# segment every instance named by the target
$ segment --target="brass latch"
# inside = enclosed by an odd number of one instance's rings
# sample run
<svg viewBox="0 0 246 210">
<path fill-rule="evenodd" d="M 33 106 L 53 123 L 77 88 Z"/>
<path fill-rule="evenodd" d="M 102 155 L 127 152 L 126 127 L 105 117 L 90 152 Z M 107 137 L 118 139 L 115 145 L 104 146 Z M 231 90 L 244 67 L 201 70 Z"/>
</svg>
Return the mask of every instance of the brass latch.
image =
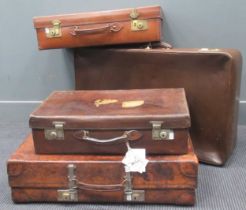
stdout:
<svg viewBox="0 0 246 210">
<path fill-rule="evenodd" d="M 53 122 L 54 128 L 52 129 L 45 129 L 45 138 L 48 140 L 64 140 L 64 128 L 63 128 L 65 123 L 63 122 Z"/>
<path fill-rule="evenodd" d="M 139 14 L 136 9 L 133 9 L 130 14 L 131 22 L 131 31 L 138 31 L 147 30 L 148 28 L 148 24 L 147 20 L 140 20 L 138 19 L 139 15 Z"/>
<path fill-rule="evenodd" d="M 125 181 L 126 179 L 125 183 L 125 187 L 124 191 L 125 195 L 125 200 L 131 202 L 140 202 L 145 201 L 145 191 L 143 190 L 133 190 L 132 187 L 131 177 L 130 172 L 126 172 Z"/>
<path fill-rule="evenodd" d="M 163 123 L 162 121 L 152 121 L 150 122 L 152 125 L 152 139 L 155 140 L 173 140 L 174 138 L 174 134 L 173 130 L 169 129 L 162 129 L 161 127 Z"/>
<path fill-rule="evenodd" d="M 66 190 L 60 190 L 56 191 L 58 192 L 58 201 L 69 202 L 74 201 L 78 201 L 78 194 L 76 189 L 71 189 Z"/>
<path fill-rule="evenodd" d="M 68 189 L 65 189 L 57 190 L 58 196 L 58 201 L 69 202 L 74 202 L 78 201 L 78 195 L 76 179 L 75 171 L 76 167 L 74 164 L 69 164 L 68 167 Z"/>
<path fill-rule="evenodd" d="M 61 29 L 61 21 L 59 20 L 53 20 L 52 23 L 53 27 L 51 28 L 45 28 L 45 33 L 47 38 L 51 38 L 60 37 L 62 36 Z"/>
</svg>

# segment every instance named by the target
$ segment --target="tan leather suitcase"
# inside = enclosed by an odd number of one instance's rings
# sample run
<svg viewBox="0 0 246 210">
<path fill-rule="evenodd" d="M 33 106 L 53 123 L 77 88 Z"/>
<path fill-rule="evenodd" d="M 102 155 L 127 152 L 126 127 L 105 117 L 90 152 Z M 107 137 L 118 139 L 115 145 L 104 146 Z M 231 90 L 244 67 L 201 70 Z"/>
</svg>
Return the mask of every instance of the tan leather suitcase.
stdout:
<svg viewBox="0 0 246 210">
<path fill-rule="evenodd" d="M 147 154 L 183 154 L 187 152 L 188 148 L 187 144 L 188 140 L 190 123 L 190 117 L 185 95 L 184 89 L 160 89 L 138 90 L 86 91 L 57 91 L 50 95 L 30 116 L 30 126 L 32 129 L 35 148 L 36 152 L 40 154 L 58 153 L 63 154 L 75 153 L 88 154 L 125 154 L 127 150 L 126 141 L 133 148 L 142 148 L 146 149 Z"/>
<path fill-rule="evenodd" d="M 142 7 L 134 9 L 126 9 L 107 11 L 103 11 L 73 14 L 39 17 L 35 17 L 33 20 L 37 35 L 39 49 L 64 48 L 71 48 L 85 46 L 106 45 L 130 43 L 138 43 L 160 41 L 162 36 L 162 21 L 163 17 L 161 9 L 159 6 L 151 6 L 147 7 Z"/>
<path fill-rule="evenodd" d="M 114 49 L 104 48 L 82 49 L 77 49 L 75 55 L 75 77 L 77 90 L 127 89 L 154 88 L 185 88 L 186 93 L 191 116 L 191 136 L 193 141 L 194 147 L 200 161 L 216 165 L 222 165 L 230 156 L 236 143 L 237 135 L 237 122 L 241 69 L 242 61 L 240 53 L 236 50 L 230 49 L 169 49 L 159 48 L 153 49 L 127 46 L 129 49 L 124 48 Z"/>
<path fill-rule="evenodd" d="M 118 156 L 56 155 L 41 155 L 35 154 L 31 134 L 9 159 L 7 166 L 9 182 L 12 192 L 12 197 L 13 201 L 18 203 L 29 202 L 88 202 L 92 203 L 99 202 L 116 203 L 121 202 L 131 203 L 135 202 L 146 203 L 160 203 L 182 205 L 193 205 L 195 202 L 195 192 L 197 185 L 198 161 L 193 151 L 191 141 L 189 141 L 189 154 L 179 155 L 147 156 L 148 162 L 146 168 L 146 172 L 141 173 L 137 172 L 125 172 L 124 166 L 122 162 L 122 156 Z"/>
</svg>

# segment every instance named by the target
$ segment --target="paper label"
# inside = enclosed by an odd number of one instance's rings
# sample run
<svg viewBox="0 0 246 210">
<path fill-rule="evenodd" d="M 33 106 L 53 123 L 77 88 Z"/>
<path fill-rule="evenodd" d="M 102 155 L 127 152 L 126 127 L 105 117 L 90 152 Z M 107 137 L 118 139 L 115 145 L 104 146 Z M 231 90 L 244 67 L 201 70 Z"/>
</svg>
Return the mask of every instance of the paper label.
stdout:
<svg viewBox="0 0 246 210">
<path fill-rule="evenodd" d="M 122 161 L 122 162 L 125 166 L 125 171 L 128 172 L 137 172 L 142 173 L 146 171 L 146 168 L 148 161 L 146 158 L 146 150 L 144 149 L 134 149 L 130 148 L 127 152 L 125 156 Z"/>
<path fill-rule="evenodd" d="M 134 101 L 126 101 L 122 102 L 122 108 L 133 108 L 141 106 L 145 103 L 144 102 L 143 100 L 136 100 Z"/>
<path fill-rule="evenodd" d="M 94 102 L 94 103 L 96 107 L 98 107 L 102 105 L 106 105 L 116 103 L 119 101 L 116 99 L 99 99 Z"/>
</svg>

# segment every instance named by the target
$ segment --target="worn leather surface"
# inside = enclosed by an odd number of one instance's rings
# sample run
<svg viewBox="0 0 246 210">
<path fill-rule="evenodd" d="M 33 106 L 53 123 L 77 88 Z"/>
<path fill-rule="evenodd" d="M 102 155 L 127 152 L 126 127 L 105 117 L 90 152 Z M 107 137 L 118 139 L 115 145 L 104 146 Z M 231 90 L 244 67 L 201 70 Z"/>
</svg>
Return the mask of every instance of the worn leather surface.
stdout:
<svg viewBox="0 0 246 210">
<path fill-rule="evenodd" d="M 186 206 L 191 206 L 195 204 L 196 199 L 195 194 L 195 189 L 174 189 L 154 190 L 150 189 L 145 191 L 146 201 L 140 203 L 168 204 Z M 12 188 L 12 198 L 15 203 L 45 202 L 57 202 L 57 193 L 56 189 L 22 188 Z M 105 192 L 87 191 L 81 191 L 79 194 L 79 202 L 94 203 L 123 203 L 124 199 L 124 195 L 123 191 L 109 192 Z M 138 201 L 134 203 L 139 203 Z"/>
<path fill-rule="evenodd" d="M 30 116 L 30 126 L 33 130 L 34 145 L 37 153 L 42 154 L 57 153 L 64 154 L 62 153 L 104 154 L 108 155 L 113 154 L 125 154 L 127 150 L 126 141 L 118 140 L 110 143 L 90 142 L 84 138 L 84 131 L 88 131 L 88 136 L 102 140 L 109 139 L 122 136 L 126 132 L 130 132 L 133 134 L 127 139 L 131 147 L 136 148 L 145 148 L 148 154 L 183 154 L 187 152 L 187 143 L 189 135 L 190 117 L 184 89 L 178 87 L 177 89 L 119 90 L 95 91 L 57 91 L 50 95 Z M 152 121 L 158 121 L 163 122 L 162 129 L 172 129 L 174 132 L 174 140 L 153 140 L 152 135 Z M 44 129 L 49 129 L 54 128 L 53 122 L 64 122 L 64 140 L 46 140 L 44 133 Z"/>
<path fill-rule="evenodd" d="M 129 49 L 120 47 L 117 49 L 103 48 L 77 49 L 75 53 L 75 68 L 76 90 L 83 90 L 119 89 L 150 88 L 177 88 L 184 87 L 186 92 L 188 102 L 191 116 L 191 135 L 195 149 L 200 161 L 215 165 L 223 165 L 230 156 L 236 143 L 238 107 L 240 83 L 241 69 L 242 62 L 240 52 L 232 49 L 144 49 L 137 47 L 132 47 L 128 46 Z"/>
<path fill-rule="evenodd" d="M 30 134 L 23 143 L 12 155 L 9 159 L 7 164 L 7 168 L 9 179 L 9 184 L 12 189 L 12 197 L 15 202 L 52 201 L 57 201 L 57 189 L 64 189 L 68 188 L 67 169 L 68 164 L 76 164 L 76 179 L 80 182 L 88 184 L 109 186 L 107 185 L 123 184 L 125 174 L 122 162 L 123 156 L 109 156 L 87 155 L 35 155 L 33 141 Z M 194 205 L 195 199 L 195 190 L 197 186 L 197 179 L 198 161 L 196 156 L 193 151 L 191 141 L 189 141 L 189 153 L 182 155 L 146 156 L 149 161 L 145 173 L 132 173 L 132 181 L 133 189 L 141 189 L 145 190 L 145 203 L 165 203 Z M 98 192 L 91 190 L 79 190 L 79 202 L 123 202 L 123 186 L 121 190 L 107 192 L 103 191 Z"/>
<path fill-rule="evenodd" d="M 132 12 L 133 8 L 109 11 L 103 11 L 84 13 L 51 16 L 37 17 L 33 19 L 35 30 L 36 28 L 39 49 L 64 48 L 69 48 L 83 46 L 105 45 L 129 43 L 139 43 L 155 41 L 160 41 L 162 30 L 162 12 L 160 6 L 152 6 L 148 7 L 135 8 L 139 16 L 137 19 L 146 20 L 148 21 L 148 29 L 139 31 L 131 31 L 131 22 L 130 13 Z M 51 38 L 47 38 L 45 34 L 45 29 L 52 27 L 52 20 L 60 20 L 62 29 L 61 31 L 62 35 L 61 37 Z"/>
</svg>

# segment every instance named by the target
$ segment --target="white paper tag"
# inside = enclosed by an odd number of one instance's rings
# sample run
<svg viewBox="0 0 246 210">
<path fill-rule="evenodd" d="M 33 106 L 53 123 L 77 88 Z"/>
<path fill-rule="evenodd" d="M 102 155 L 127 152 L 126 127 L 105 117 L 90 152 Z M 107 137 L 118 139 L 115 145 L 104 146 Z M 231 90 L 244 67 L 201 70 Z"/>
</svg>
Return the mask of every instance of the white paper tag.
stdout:
<svg viewBox="0 0 246 210">
<path fill-rule="evenodd" d="M 122 162 L 125 166 L 125 172 L 137 172 L 142 173 L 146 171 L 146 168 L 148 161 L 146 158 L 146 150 L 144 149 L 135 149 L 129 148 L 129 149 L 125 155 L 125 156 L 122 161 Z"/>
</svg>

